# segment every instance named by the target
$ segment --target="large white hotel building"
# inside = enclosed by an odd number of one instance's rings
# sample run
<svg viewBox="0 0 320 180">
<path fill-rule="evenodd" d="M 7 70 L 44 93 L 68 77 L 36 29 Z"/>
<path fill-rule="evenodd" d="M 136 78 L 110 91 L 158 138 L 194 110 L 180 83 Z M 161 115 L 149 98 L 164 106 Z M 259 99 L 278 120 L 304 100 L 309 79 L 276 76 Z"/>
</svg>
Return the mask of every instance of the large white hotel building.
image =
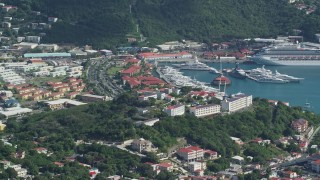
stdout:
<svg viewBox="0 0 320 180">
<path fill-rule="evenodd" d="M 235 95 L 232 95 L 231 98 L 225 98 L 222 102 L 221 100 L 221 105 L 222 111 L 229 112 L 231 113 L 250 106 L 252 105 L 252 95 L 238 94 Z"/>
</svg>

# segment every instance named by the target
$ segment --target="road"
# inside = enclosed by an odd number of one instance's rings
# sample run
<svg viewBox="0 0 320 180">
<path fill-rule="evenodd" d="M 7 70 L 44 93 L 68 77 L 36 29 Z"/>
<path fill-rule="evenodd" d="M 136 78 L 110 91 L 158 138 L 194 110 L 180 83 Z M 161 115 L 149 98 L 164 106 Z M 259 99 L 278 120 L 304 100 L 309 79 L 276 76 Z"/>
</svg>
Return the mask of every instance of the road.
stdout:
<svg viewBox="0 0 320 180">
<path fill-rule="evenodd" d="M 319 132 L 320 128 L 320 126 L 317 127 L 317 128 L 313 133 L 308 140 L 309 142 L 310 143 L 311 143 L 315 135 Z"/>
<path fill-rule="evenodd" d="M 109 69 L 112 65 L 113 64 L 103 58 L 97 58 L 93 59 L 90 59 L 88 63 L 89 63 L 89 66 L 86 72 L 88 81 L 90 84 L 94 84 L 95 89 L 97 94 L 102 95 L 106 95 L 113 98 L 118 96 L 119 95 L 125 91 L 121 88 L 121 87 L 114 83 L 113 82 L 111 78 L 106 74 L 108 67 Z"/>
</svg>

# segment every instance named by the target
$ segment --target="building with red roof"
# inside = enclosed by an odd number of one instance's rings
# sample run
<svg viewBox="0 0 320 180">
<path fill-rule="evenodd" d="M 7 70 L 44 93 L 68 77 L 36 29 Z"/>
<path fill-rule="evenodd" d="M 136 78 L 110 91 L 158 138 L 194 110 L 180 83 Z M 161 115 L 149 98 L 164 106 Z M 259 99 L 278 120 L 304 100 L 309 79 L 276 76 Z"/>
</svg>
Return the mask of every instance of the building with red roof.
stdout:
<svg viewBox="0 0 320 180">
<path fill-rule="evenodd" d="M 165 112 L 170 116 L 177 116 L 184 115 L 185 111 L 185 105 L 179 104 L 178 105 L 170 106 L 168 106 L 168 107 L 164 109 L 164 113 Z"/>
<path fill-rule="evenodd" d="M 292 171 L 291 171 L 287 170 L 289 171 L 284 171 L 283 174 L 284 177 L 289 178 L 294 178 L 298 177 L 297 173 Z"/>
<path fill-rule="evenodd" d="M 33 64 L 46 64 L 46 62 L 44 60 L 40 59 L 30 59 L 26 62 Z"/>
<path fill-rule="evenodd" d="M 308 128 L 308 121 L 304 119 L 300 118 L 301 119 L 297 119 L 293 121 L 292 122 L 291 124 L 294 130 L 295 129 L 297 132 L 302 133 L 300 132 L 305 132 Z"/>
<path fill-rule="evenodd" d="M 121 75 L 128 76 L 132 76 L 140 72 L 141 70 L 141 66 L 135 65 L 130 66 L 128 69 L 126 69 L 121 71 Z"/>
<path fill-rule="evenodd" d="M 47 154 L 48 152 L 49 151 L 45 148 L 41 147 L 33 149 L 38 152 L 36 153 L 43 154 Z"/>
<path fill-rule="evenodd" d="M 173 169 L 173 165 L 169 163 L 160 163 L 159 165 L 158 163 L 158 168 L 161 170 L 165 170 L 171 172 Z"/>
<path fill-rule="evenodd" d="M 202 160 L 204 157 L 204 150 L 196 146 L 190 146 L 188 147 L 179 149 L 177 153 L 177 155 L 185 161 L 190 162 L 196 161 L 198 160 Z"/>
<path fill-rule="evenodd" d="M 130 64 L 128 63 L 133 64 L 140 65 L 141 61 L 141 60 L 134 58 L 128 58 L 130 59 L 126 59 L 124 62 L 124 64 Z"/>
<path fill-rule="evenodd" d="M 123 76 L 122 79 L 124 85 L 127 84 L 131 87 L 129 88 L 134 88 L 139 86 L 140 84 L 141 86 L 141 82 L 139 81 L 135 78 L 127 76 Z"/>
<path fill-rule="evenodd" d="M 79 96 L 80 92 L 72 92 L 68 94 L 67 93 L 67 97 L 71 99 L 74 99 L 78 94 Z"/>
<path fill-rule="evenodd" d="M 138 58 L 141 59 L 148 61 L 149 60 L 156 60 L 171 59 L 175 59 L 188 58 L 192 58 L 192 54 L 191 54 L 187 52 L 183 52 L 171 54 L 164 54 L 148 52 L 146 53 L 142 53 L 138 54 Z"/>
<path fill-rule="evenodd" d="M 218 158 L 218 152 L 210 150 L 204 150 L 204 157 L 206 157 L 208 159 L 213 160 Z"/>
</svg>

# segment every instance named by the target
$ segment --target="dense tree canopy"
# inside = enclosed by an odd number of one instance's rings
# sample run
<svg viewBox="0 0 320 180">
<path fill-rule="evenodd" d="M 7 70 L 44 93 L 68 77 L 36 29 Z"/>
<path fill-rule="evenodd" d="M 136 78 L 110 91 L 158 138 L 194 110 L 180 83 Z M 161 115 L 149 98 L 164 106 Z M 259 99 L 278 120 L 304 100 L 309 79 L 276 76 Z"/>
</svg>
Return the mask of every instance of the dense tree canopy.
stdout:
<svg viewBox="0 0 320 180">
<path fill-rule="evenodd" d="M 268 37 L 292 34 L 293 29 L 301 29 L 306 38 L 312 39 L 320 27 L 319 20 L 319 10 L 310 15 L 306 15 L 305 12 L 297 9 L 286 0 L 207 0 L 135 0 L 131 1 L 123 0 L 119 0 L 115 1 L 109 0 L 102 1 L 98 0 L 57 0 L 53 1 L 49 0 L 27 0 L 23 1 L 15 0 L 7 0 L 8 4 L 18 5 L 23 9 L 19 14 L 26 14 L 32 10 L 37 10 L 42 12 L 48 16 L 55 16 L 60 19 L 47 34 L 44 40 L 48 42 L 73 43 L 80 44 L 92 44 L 98 47 L 114 46 L 125 42 L 127 35 L 139 38 L 139 32 L 148 38 L 151 43 L 157 43 L 170 40 L 185 39 L 192 39 L 207 42 L 238 38 Z"/>
</svg>

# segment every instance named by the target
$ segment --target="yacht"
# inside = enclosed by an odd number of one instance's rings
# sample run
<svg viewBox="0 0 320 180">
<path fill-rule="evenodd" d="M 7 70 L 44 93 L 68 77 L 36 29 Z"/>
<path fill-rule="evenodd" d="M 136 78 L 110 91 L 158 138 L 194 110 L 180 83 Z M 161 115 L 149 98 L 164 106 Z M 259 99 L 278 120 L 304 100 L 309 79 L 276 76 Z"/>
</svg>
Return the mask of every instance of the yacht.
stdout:
<svg viewBox="0 0 320 180">
<path fill-rule="evenodd" d="M 247 75 L 246 73 L 243 69 L 239 68 L 239 62 L 238 64 L 237 62 L 236 67 L 231 71 L 227 73 L 232 77 L 240 79 L 244 79 L 248 76 Z"/>
<path fill-rule="evenodd" d="M 213 73 L 218 73 L 218 71 L 214 68 L 209 66 L 204 63 L 199 62 L 197 58 L 197 56 L 195 57 L 193 62 L 189 62 L 180 64 L 173 64 L 173 66 L 182 70 L 192 70 L 205 71 L 209 71 Z"/>
<path fill-rule="evenodd" d="M 282 84 L 290 82 L 287 80 L 285 80 L 271 76 L 259 76 L 261 77 L 257 77 L 255 78 L 257 82 L 262 83 L 271 83 Z"/>
<path fill-rule="evenodd" d="M 279 73 L 276 69 L 274 77 L 275 76 L 277 78 L 283 79 L 284 80 L 288 80 L 290 82 L 299 82 L 305 78 L 300 78 L 284 74 Z"/>
</svg>

